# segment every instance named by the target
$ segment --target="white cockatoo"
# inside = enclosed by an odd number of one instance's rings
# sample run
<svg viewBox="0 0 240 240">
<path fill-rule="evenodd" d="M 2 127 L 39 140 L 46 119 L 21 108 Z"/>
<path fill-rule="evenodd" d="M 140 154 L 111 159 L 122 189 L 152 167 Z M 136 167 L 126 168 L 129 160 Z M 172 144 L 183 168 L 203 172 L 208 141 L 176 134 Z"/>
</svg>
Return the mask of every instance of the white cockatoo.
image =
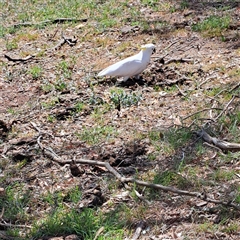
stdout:
<svg viewBox="0 0 240 240">
<path fill-rule="evenodd" d="M 100 72 L 97 76 L 108 76 L 119 77 L 123 77 L 122 81 L 126 81 L 129 77 L 136 76 L 146 69 L 147 65 L 149 64 L 151 55 L 155 52 L 155 46 L 152 44 L 147 44 L 142 46 L 141 47 L 141 51 L 137 54 L 120 61 L 112 65 L 111 65 Z"/>
</svg>

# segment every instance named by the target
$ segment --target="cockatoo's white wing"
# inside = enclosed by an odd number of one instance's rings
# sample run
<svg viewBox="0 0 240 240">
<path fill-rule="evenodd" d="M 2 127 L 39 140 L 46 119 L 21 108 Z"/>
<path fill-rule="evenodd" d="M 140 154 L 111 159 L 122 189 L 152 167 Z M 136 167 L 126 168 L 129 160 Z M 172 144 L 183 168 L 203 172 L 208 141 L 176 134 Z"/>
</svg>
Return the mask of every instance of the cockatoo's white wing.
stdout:
<svg viewBox="0 0 240 240">
<path fill-rule="evenodd" d="M 98 76 L 104 76 L 109 75 L 107 76 L 124 77 L 130 77 L 136 75 L 141 72 L 146 68 L 147 63 L 143 63 L 140 57 L 138 55 L 140 54 L 138 54 L 131 57 L 127 58 L 112 65 L 106 68 L 99 73 Z"/>
</svg>

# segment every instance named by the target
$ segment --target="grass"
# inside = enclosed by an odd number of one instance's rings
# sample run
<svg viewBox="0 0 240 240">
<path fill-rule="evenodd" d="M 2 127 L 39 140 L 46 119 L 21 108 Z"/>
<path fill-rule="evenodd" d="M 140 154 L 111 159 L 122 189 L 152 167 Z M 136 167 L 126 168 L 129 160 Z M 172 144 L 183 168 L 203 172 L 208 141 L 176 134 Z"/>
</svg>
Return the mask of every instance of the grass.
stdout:
<svg viewBox="0 0 240 240">
<path fill-rule="evenodd" d="M 85 126 L 82 131 L 80 133 L 76 133 L 76 134 L 80 140 L 84 141 L 89 144 L 91 145 L 98 144 L 102 141 L 108 141 L 114 138 L 118 134 L 117 130 L 113 127 L 109 126 L 98 126 L 96 127 L 87 128 Z"/>
<path fill-rule="evenodd" d="M 206 19 L 199 23 L 192 25 L 193 32 L 194 31 L 205 33 L 203 34 L 209 37 L 222 36 L 224 32 L 224 30 L 228 29 L 228 28 L 230 24 L 231 20 L 229 16 L 225 16 L 221 17 L 219 16 L 213 15 L 206 18 Z"/>
<path fill-rule="evenodd" d="M 29 62 L 11 64 L 5 60 L 0 61 L 0 70 L 3 81 L 3 86 L 19 88 L 25 94 L 32 88 L 36 88 L 36 94 L 33 98 L 31 108 L 25 109 L 28 105 L 9 107 L 5 116 L 14 130 L 7 136 L 7 146 L 4 141 L 0 142 L 0 146 L 8 151 L 1 156 L 0 162 L 1 170 L 5 175 L 0 181 L 7 195 L 0 199 L 0 210 L 5 209 L 3 218 L 7 223 L 32 225 L 33 229 L 29 231 L 12 227 L 7 230 L 8 234 L 16 239 L 39 239 L 76 234 L 83 239 L 92 239 L 100 228 L 105 227 L 98 239 L 123 239 L 130 236 L 138 221 L 146 219 L 150 231 L 157 227 L 156 235 L 162 234 L 162 226 L 166 226 L 165 234 L 171 232 L 171 216 L 182 207 L 193 211 L 198 211 L 193 202 L 191 206 L 186 203 L 176 206 L 173 195 L 169 193 L 146 190 L 138 186 L 132 186 L 153 202 L 147 208 L 132 191 L 127 201 L 117 198 L 117 194 L 123 190 L 121 184 L 107 174 L 105 170 L 101 172 L 87 167 L 84 176 L 77 178 L 70 176 L 69 166 L 57 166 L 52 162 L 37 148 L 36 137 L 38 133 L 28 123 L 36 118 L 36 123 L 42 131 L 54 135 L 54 140 L 44 133 L 40 140 L 43 145 L 51 147 L 57 154 L 67 156 L 68 160 L 76 156 L 95 156 L 100 151 L 112 151 L 121 157 L 129 140 L 135 135 L 146 148 L 146 154 L 134 156 L 136 160 L 132 165 L 138 173 L 132 176 L 148 181 L 191 191 L 204 189 L 218 198 L 225 197 L 218 191 L 224 184 L 232 189 L 235 194 L 233 202 L 240 203 L 240 192 L 237 179 L 239 153 L 215 154 L 215 150 L 205 146 L 196 139 L 191 128 L 174 126 L 164 130 L 157 130 L 165 122 L 170 123 L 170 116 L 177 114 L 184 117 L 188 110 L 195 111 L 212 105 L 212 101 L 203 98 L 191 103 L 193 95 L 190 91 L 187 101 L 179 100 L 177 110 L 167 104 L 178 97 L 178 88 L 174 85 L 165 87 L 155 86 L 152 94 L 152 86 L 133 86 L 122 88 L 102 83 L 91 85 L 97 72 L 103 65 L 136 52 L 136 47 L 147 42 L 155 42 L 159 49 L 159 55 L 165 54 L 169 36 L 176 28 L 163 16 L 170 13 L 183 14 L 182 10 L 189 7 L 188 1 L 179 1 L 180 7 L 175 3 L 165 1 L 143 0 L 139 2 L 122 0 L 116 1 L 71 0 L 67 1 L 26 1 L 0 1 L 0 43 L 3 49 L 13 55 L 23 57 L 37 52 L 36 57 Z M 191 215 L 191 230 L 197 233 L 214 233 L 216 229 L 228 234 L 236 234 L 239 230 L 238 217 L 223 209 L 219 213 L 222 222 L 216 224 L 206 218 L 200 222 Z M 239 143 L 239 110 L 234 101 L 227 112 L 212 125 L 215 135 Z M 86 177 L 88 181 L 106 179 L 103 184 L 106 189 L 107 204 L 101 207 L 91 209 L 78 207 L 85 195 L 79 184 Z M 209 15 L 204 20 L 193 25 L 193 30 L 211 37 L 225 35 L 229 29 L 232 17 Z M 12 160 L 11 151 L 8 147 L 12 140 L 24 137 L 32 138 L 36 141 L 26 149 L 21 146 L 13 147 L 34 152 L 34 161 L 29 162 L 25 159 L 15 164 Z M 203 85 L 201 91 L 196 88 L 194 94 L 215 99 L 221 107 L 230 100 L 232 94 L 239 94 L 239 88 L 230 93 L 222 92 L 222 83 L 214 84 L 210 86 Z M 238 80 L 239 70 L 236 65 L 229 70 L 225 63 L 215 62 L 212 57 L 212 63 L 198 65 L 203 80 L 208 73 L 214 72 Z M 40 24 L 27 27 L 13 27 L 14 23 L 32 22 L 34 23 L 63 17 L 76 18 L 87 18 L 87 22 L 81 23 L 76 21 L 54 24 Z M 61 38 L 61 33 L 78 36 L 77 46 L 71 47 L 66 44 L 59 49 L 48 52 Z M 59 107 L 71 110 L 70 116 L 59 120 L 57 115 Z M 147 215 L 148 209 L 157 214 L 164 210 L 170 220 L 165 221 L 162 215 L 160 223 L 155 214 Z M 210 112 L 205 112 L 191 116 L 191 121 L 197 124 Z M 128 25 L 140 27 L 134 32 L 123 34 L 121 28 Z M 28 180 L 27 175 L 36 169 L 40 171 L 35 180 Z M 172 72 L 180 70 L 182 64 L 170 65 Z M 164 209 L 153 209 L 158 202 L 164 203 Z M 169 94 L 160 98 L 157 92 L 165 90 Z M 24 179 L 23 183 L 14 185 L 15 178 Z M 117 166 L 115 169 L 127 171 L 129 167 L 124 168 Z M 37 189 L 27 188 L 39 184 Z M 42 170 L 47 177 L 41 178 Z M 185 202 L 185 197 L 181 195 L 181 201 Z M 192 88 L 190 80 L 187 87 Z M 184 211 L 180 211 L 180 220 Z M 121 105 L 121 112 L 116 111 Z M 206 208 L 201 208 L 203 215 Z M 184 67 L 193 65 L 185 63 Z M 187 20 L 193 16 L 188 14 Z M 120 173 L 127 176 L 127 172 Z M 181 88 L 186 87 L 184 82 Z M 141 91 L 144 87 L 147 92 Z M 149 77 L 150 73 L 144 74 Z"/>
<path fill-rule="evenodd" d="M 130 107 L 132 105 L 136 105 L 142 100 L 142 96 L 139 94 L 133 93 L 127 94 L 124 90 L 117 88 L 116 89 L 112 89 L 110 92 L 110 100 L 115 106 L 116 108 L 119 104 L 123 107 Z"/>
<path fill-rule="evenodd" d="M 36 65 L 32 67 L 31 67 L 28 72 L 32 77 L 34 80 L 35 80 L 41 77 L 43 72 L 42 68 L 41 67 L 41 66 Z"/>
<path fill-rule="evenodd" d="M 29 235 L 34 238 L 37 238 L 51 236 L 61 236 L 65 235 L 74 234 L 84 239 L 89 240 L 93 239 L 97 231 L 102 227 L 104 227 L 104 230 L 101 235 L 98 239 L 111 239 L 114 235 L 114 239 L 123 239 L 125 233 L 123 229 L 124 225 L 124 221 L 120 221 L 119 217 L 121 214 L 120 210 L 103 215 L 101 212 L 96 213 L 95 209 L 84 209 L 80 210 L 72 209 L 67 209 L 63 206 L 59 206 L 44 220 L 36 224 Z"/>
</svg>

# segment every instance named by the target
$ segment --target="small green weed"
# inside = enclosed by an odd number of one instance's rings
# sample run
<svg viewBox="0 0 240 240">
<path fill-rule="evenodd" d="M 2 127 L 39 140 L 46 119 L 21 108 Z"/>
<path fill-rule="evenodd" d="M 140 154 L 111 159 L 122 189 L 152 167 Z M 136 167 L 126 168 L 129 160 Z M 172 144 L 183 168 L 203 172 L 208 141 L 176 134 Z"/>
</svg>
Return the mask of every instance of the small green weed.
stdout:
<svg viewBox="0 0 240 240">
<path fill-rule="evenodd" d="M 174 185 L 180 188 L 184 188 L 189 187 L 190 182 L 179 174 L 173 171 L 168 170 L 161 173 L 155 175 L 153 183 L 159 184 L 167 186 L 171 185 L 172 186 Z"/>
<path fill-rule="evenodd" d="M 240 185 L 237 189 L 237 193 L 235 199 L 236 203 L 240 204 Z"/>
<path fill-rule="evenodd" d="M 49 101 L 43 102 L 42 101 L 41 106 L 45 109 L 49 109 L 53 107 L 58 103 L 59 103 L 59 99 L 57 98 L 53 98 L 51 99 L 47 100 Z"/>
<path fill-rule="evenodd" d="M 9 51 L 13 50 L 18 48 L 18 45 L 16 40 L 11 40 L 13 41 L 7 41 L 6 44 L 6 49 Z"/>
<path fill-rule="evenodd" d="M 191 129 L 185 128 L 175 128 L 177 129 L 171 128 L 170 130 L 165 132 L 164 135 L 164 139 L 171 145 L 173 149 L 176 149 L 184 145 L 188 142 L 189 142 L 192 136 L 192 134 Z"/>
<path fill-rule="evenodd" d="M 227 170 L 220 169 L 216 170 L 213 174 L 213 176 L 212 176 L 215 181 L 228 181 L 234 179 L 235 175 L 235 171 L 233 170 Z"/>
<path fill-rule="evenodd" d="M 229 234 L 237 234 L 239 232 L 240 228 L 239 224 L 235 222 L 232 223 L 226 224 L 225 223 L 223 230 L 223 232 L 225 232 Z"/>
<path fill-rule="evenodd" d="M 43 72 L 42 68 L 39 66 L 36 65 L 32 67 L 28 70 L 29 75 L 30 74 L 31 74 L 33 79 L 37 79 L 41 77 Z"/>
<path fill-rule="evenodd" d="M 203 223 L 198 225 L 196 229 L 197 232 L 213 232 L 215 229 L 214 224 L 210 222 L 205 222 Z"/>
<path fill-rule="evenodd" d="M 118 106 L 119 104 L 123 107 L 128 107 L 132 105 L 137 105 L 139 101 L 143 100 L 142 99 L 142 96 L 134 93 L 130 94 L 127 94 L 124 90 L 120 89 L 117 88 L 110 91 L 110 101 L 113 102 L 115 106 Z"/>
<path fill-rule="evenodd" d="M 71 189 L 68 190 L 67 194 L 64 198 L 65 201 L 73 202 L 74 203 L 78 203 L 81 199 L 82 194 L 78 186 L 76 187 L 75 187 Z"/>
<path fill-rule="evenodd" d="M 61 80 L 58 80 L 54 85 L 55 89 L 60 92 L 61 92 L 67 89 L 67 85 L 65 81 Z"/>
<path fill-rule="evenodd" d="M 51 123 L 55 122 L 56 121 L 56 117 L 53 115 L 49 114 L 47 117 L 47 121 Z"/>
<path fill-rule="evenodd" d="M 63 206 L 54 209 L 54 211 L 50 214 L 43 220 L 35 224 L 31 232 L 29 237 L 36 239 L 45 237 L 50 236 L 58 236 L 68 234 L 76 234 L 82 239 L 89 240 L 93 239 L 100 227 L 104 227 L 104 230 L 99 238 L 100 239 L 107 239 L 105 240 L 115 239 L 119 240 L 124 238 L 124 228 L 125 221 L 119 219 L 119 217 L 123 212 L 117 209 L 114 211 L 108 213 L 104 216 L 99 210 L 98 214 L 94 209 L 89 209 L 87 208 L 80 211 L 73 209 L 68 209 Z"/>
<path fill-rule="evenodd" d="M 17 114 L 16 110 L 12 109 L 14 108 L 10 108 L 6 111 L 9 113 L 13 115 Z"/>
<path fill-rule="evenodd" d="M 75 107 L 77 113 L 78 112 L 79 113 L 80 112 L 85 108 L 85 104 L 82 102 L 77 102 L 74 107 Z"/>
<path fill-rule="evenodd" d="M 189 2 L 185 0 L 182 0 L 180 3 L 180 7 L 181 9 L 185 9 L 189 7 Z"/>
<path fill-rule="evenodd" d="M 69 78 L 67 79 L 71 78 L 72 72 L 68 62 L 67 62 L 65 60 L 61 61 L 58 65 L 57 68 L 60 72 L 60 74 L 65 78 Z"/>
<path fill-rule="evenodd" d="M 41 85 L 41 89 L 46 93 L 48 93 L 52 91 L 53 89 L 54 91 L 54 86 L 52 84 L 48 83 Z"/>
<path fill-rule="evenodd" d="M 102 127 L 98 126 L 96 127 L 88 128 L 84 127 L 81 133 L 77 133 L 77 135 L 81 140 L 86 142 L 89 144 L 96 144 L 103 140 L 109 140 L 109 139 L 118 135 L 117 131 L 114 127 L 110 126 L 104 126 Z"/>
<path fill-rule="evenodd" d="M 30 193 L 29 191 L 23 190 L 23 186 L 20 184 L 16 184 L 12 186 L 8 186 L 6 189 L 6 195 L 2 198 L 0 198 L 0 209 L 4 208 L 5 209 L 3 218 L 8 222 L 10 221 L 13 222 L 17 221 L 18 222 L 24 222 L 28 220 L 29 218 L 28 214 L 26 212 L 26 208 L 29 202 L 30 197 Z"/>
</svg>

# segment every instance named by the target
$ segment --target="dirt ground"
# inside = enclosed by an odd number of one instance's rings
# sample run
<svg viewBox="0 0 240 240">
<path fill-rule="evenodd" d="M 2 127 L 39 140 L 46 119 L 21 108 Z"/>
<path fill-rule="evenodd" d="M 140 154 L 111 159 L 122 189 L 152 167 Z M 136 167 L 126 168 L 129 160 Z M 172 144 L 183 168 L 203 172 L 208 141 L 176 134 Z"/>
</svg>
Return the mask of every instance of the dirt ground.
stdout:
<svg viewBox="0 0 240 240">
<path fill-rule="evenodd" d="M 173 12 L 156 12 L 150 8 L 143 9 L 150 28 L 146 29 L 140 26 L 124 26 L 120 29 L 113 28 L 92 36 L 89 29 L 80 30 L 87 22 L 73 25 L 69 23 L 49 26 L 41 30 L 22 26 L 21 31 L 29 31 L 29 36 L 18 34 L 18 48 L 8 50 L 5 43 L 15 38 L 17 33 L 11 34 L 0 40 L 0 145 L 1 177 L 11 176 L 1 182 L 3 189 L 16 182 L 24 183 L 24 189 L 32 189 L 32 202 L 27 211 L 39 219 L 48 211 L 38 199 L 44 193 L 69 189 L 79 185 L 84 193 L 80 205 L 86 207 L 98 206 L 102 211 L 110 211 L 109 201 L 114 202 L 112 209 L 123 202 L 135 210 L 144 205 L 145 211 L 136 210 L 136 214 L 130 217 L 129 228 L 134 233 L 139 223 L 142 228 L 140 239 L 240 239 L 239 211 L 233 208 L 206 202 L 202 199 L 159 191 L 145 193 L 143 187 L 135 187 L 147 199 L 148 203 L 130 194 L 106 168 L 99 166 L 82 165 L 76 160 L 85 159 L 108 162 L 121 174 L 126 177 L 135 176 L 149 182 L 153 181 L 155 174 L 177 170 L 184 158 L 186 171 L 179 173 L 182 178 L 189 179 L 191 169 L 197 169 L 197 178 L 193 178 L 181 186 L 175 185 L 179 189 L 206 193 L 209 198 L 231 201 L 231 195 L 239 186 L 240 166 L 238 156 L 233 157 L 229 162 L 223 161 L 221 151 L 204 144 L 195 133 L 205 127 L 217 138 L 236 143 L 239 139 L 239 121 L 235 135 L 229 132 L 231 117 L 221 118 L 217 115 L 227 106 L 224 116 L 229 116 L 239 111 L 239 91 L 229 107 L 227 105 L 233 95 L 231 91 L 239 88 L 240 41 L 239 37 L 240 23 L 240 7 L 238 2 L 231 3 L 227 11 L 232 20 L 229 28 L 223 31 L 221 36 L 210 37 L 192 30 L 191 25 L 205 18 L 216 9 L 217 2 L 202 6 L 201 2 L 191 1 L 186 9 Z M 100 79 L 96 77 L 97 73 L 109 64 L 138 52 L 137 46 L 152 41 L 156 46 L 156 53 L 151 57 L 151 62 L 139 79 L 130 79 L 126 83 L 122 83 L 113 78 Z M 111 91 L 117 88 L 123 90 L 128 94 L 135 94 L 142 97 L 138 104 L 114 106 L 111 101 Z M 176 142 L 180 142 L 175 133 L 180 128 L 193 133 L 187 142 L 179 147 L 168 149 L 164 143 L 166 131 L 171 131 Z M 234 169 L 236 176 L 230 180 L 216 181 L 208 177 L 218 168 L 228 172 Z M 67 164 L 60 164 L 49 156 L 55 154 Z M 226 231 L 224 227 L 233 223 L 237 225 L 236 230 Z M 57 47 L 56 46 L 62 38 L 62 29 L 68 41 Z M 157 133 L 158 142 L 152 142 L 149 132 Z M 93 140 L 91 130 L 99 127 L 104 130 L 99 131 Z M 106 179 L 116 183 L 117 187 L 110 190 Z M 79 112 L 76 106 L 80 102 L 85 104 Z M 199 144 L 205 147 L 200 155 L 198 150 Z M 122 53 L 118 53 L 125 42 L 127 46 Z M 209 225 L 207 229 L 200 228 L 206 221 Z M 33 70 L 35 66 L 40 66 L 40 72 Z M 77 161 L 77 167 L 73 164 L 72 160 Z M 30 41 L 30 35 L 37 38 Z M 167 25 L 157 25 L 158 21 Z M 21 168 L 15 167 L 24 162 Z M 43 151 L 50 148 L 48 154 Z M 72 47 L 67 43 L 73 41 Z M 67 68 L 62 65 L 67 62 Z M 1 232 L 7 228 L 1 227 Z M 106 135 L 104 131 L 111 132 Z"/>
</svg>

